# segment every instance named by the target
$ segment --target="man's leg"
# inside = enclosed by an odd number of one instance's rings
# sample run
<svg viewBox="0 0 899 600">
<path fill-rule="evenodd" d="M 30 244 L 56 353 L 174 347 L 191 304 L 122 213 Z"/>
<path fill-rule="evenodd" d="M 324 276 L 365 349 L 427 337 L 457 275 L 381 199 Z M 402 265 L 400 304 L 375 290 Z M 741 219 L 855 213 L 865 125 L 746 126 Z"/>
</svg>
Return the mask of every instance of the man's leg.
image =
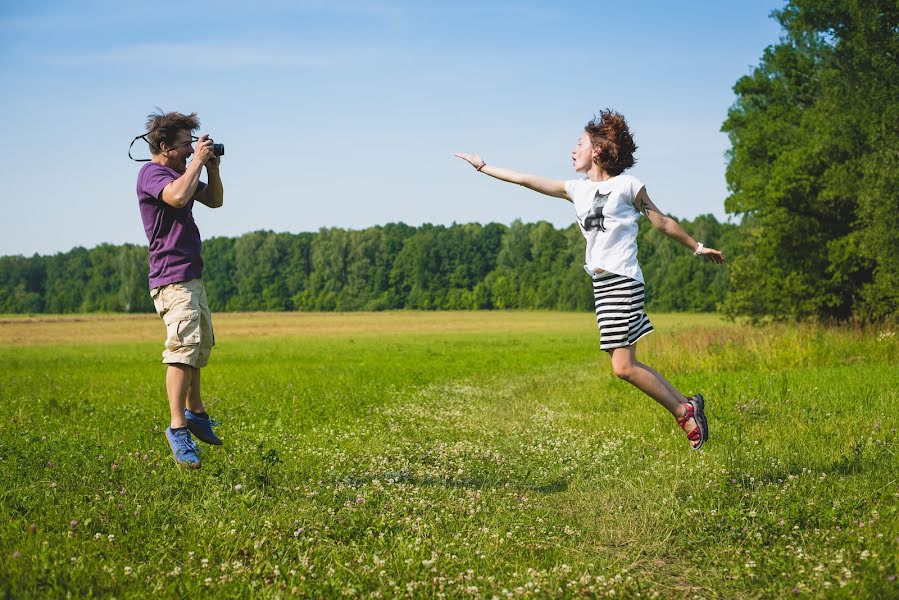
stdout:
<svg viewBox="0 0 899 600">
<path fill-rule="evenodd" d="M 169 404 L 170 408 L 171 428 L 174 429 L 186 427 L 187 423 L 184 412 L 189 396 L 188 392 L 193 387 L 192 383 L 195 377 L 197 381 L 197 389 L 199 389 L 199 370 L 186 364 L 173 364 L 168 365 L 166 376 L 166 385 Z"/>
<path fill-rule="evenodd" d="M 214 421 L 205 413 L 202 402 L 200 399 L 200 375 L 201 369 L 195 368 L 193 371 L 193 376 L 191 385 L 187 395 L 187 413 L 182 408 L 182 413 L 186 419 L 186 424 L 192 434 L 205 443 L 215 445 L 222 445 L 221 439 L 212 431 L 220 422 Z"/>
<path fill-rule="evenodd" d="M 187 411 L 186 415 L 188 427 L 193 435 L 203 442 L 213 445 L 221 445 L 222 441 L 212 430 L 220 422 L 212 420 L 206 413 L 201 397 L 201 372 L 208 362 L 211 351 L 215 343 L 211 317 L 204 287 L 201 280 L 193 280 L 190 284 L 198 300 L 200 337 L 198 354 L 194 374 L 187 398 Z"/>
<path fill-rule="evenodd" d="M 194 413 L 201 414 L 205 412 L 204 406 L 201 399 L 201 369 L 197 368 L 193 368 L 193 373 L 186 399 L 186 408 Z"/>
</svg>

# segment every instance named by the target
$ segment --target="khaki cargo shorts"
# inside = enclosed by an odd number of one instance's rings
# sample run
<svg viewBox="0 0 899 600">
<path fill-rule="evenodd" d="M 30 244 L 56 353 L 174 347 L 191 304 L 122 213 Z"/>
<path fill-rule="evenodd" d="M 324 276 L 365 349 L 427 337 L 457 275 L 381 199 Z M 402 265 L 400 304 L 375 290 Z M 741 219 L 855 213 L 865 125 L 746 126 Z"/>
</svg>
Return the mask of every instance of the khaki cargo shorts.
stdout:
<svg viewBox="0 0 899 600">
<path fill-rule="evenodd" d="M 215 344 L 210 312 L 202 279 L 195 279 L 187 281 L 169 284 L 154 288 L 150 292 L 156 311 L 165 322 L 167 333 L 165 348 L 162 354 L 162 362 L 169 364 L 184 364 L 199 368 L 207 365 L 212 348 Z"/>
</svg>

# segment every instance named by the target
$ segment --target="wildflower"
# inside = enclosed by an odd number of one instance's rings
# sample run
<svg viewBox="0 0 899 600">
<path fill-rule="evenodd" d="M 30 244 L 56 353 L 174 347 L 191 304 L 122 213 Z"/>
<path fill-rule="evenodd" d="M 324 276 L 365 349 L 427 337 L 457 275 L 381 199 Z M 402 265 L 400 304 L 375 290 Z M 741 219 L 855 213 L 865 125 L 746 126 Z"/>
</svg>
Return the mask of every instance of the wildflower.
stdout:
<svg viewBox="0 0 899 600">
<path fill-rule="evenodd" d="M 132 574 L 133 570 L 130 566 L 125 566 L 124 569 L 124 573 L 126 576 Z"/>
<path fill-rule="evenodd" d="M 236 484 L 237 485 L 234 485 L 233 489 L 238 492 L 242 490 L 243 487 L 242 484 Z"/>
<path fill-rule="evenodd" d="M 77 528 L 78 522 L 78 521 L 73 519 L 73 520 L 70 521 L 69 524 L 71 530 L 75 530 Z"/>
</svg>

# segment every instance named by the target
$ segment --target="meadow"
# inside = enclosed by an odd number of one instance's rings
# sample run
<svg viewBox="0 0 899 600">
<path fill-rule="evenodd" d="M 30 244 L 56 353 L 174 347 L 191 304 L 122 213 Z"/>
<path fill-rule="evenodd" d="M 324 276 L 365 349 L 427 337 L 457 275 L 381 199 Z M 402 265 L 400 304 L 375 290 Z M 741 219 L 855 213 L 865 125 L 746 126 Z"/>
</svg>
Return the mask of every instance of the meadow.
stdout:
<svg viewBox="0 0 899 600">
<path fill-rule="evenodd" d="M 168 422 L 161 363 L 163 327 L 156 316 L 0 317 L 0 559 L 0 594 L 4 597 L 342 597 L 661 597 L 666 598 L 899 597 L 899 338 L 892 329 L 782 325 L 751 327 L 707 315 L 651 315 L 657 331 L 640 342 L 638 355 L 686 392 L 705 394 L 712 438 L 700 452 L 692 452 L 683 433 L 661 407 L 612 375 L 590 312 L 391 312 L 336 314 L 215 314 L 217 346 L 203 376 L 204 398 L 226 445 L 204 449 L 202 470 L 176 467 L 162 433 Z"/>
</svg>

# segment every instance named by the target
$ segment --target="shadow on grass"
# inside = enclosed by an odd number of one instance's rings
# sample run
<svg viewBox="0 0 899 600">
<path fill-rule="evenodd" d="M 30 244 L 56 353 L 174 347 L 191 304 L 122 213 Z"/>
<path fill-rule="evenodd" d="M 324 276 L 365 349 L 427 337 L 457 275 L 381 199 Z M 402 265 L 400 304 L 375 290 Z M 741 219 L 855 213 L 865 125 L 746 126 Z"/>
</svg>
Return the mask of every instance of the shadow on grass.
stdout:
<svg viewBox="0 0 899 600">
<path fill-rule="evenodd" d="M 542 494 L 552 494 L 566 491 L 570 485 L 567 479 L 559 479 L 545 484 L 539 485 L 504 479 L 472 478 L 448 478 L 424 477 L 406 473 L 394 472 L 381 474 L 380 478 L 391 480 L 395 483 L 408 484 L 418 486 L 476 489 L 499 489 L 509 487 L 522 491 L 534 492 Z M 342 481 L 349 485 L 362 485 L 371 481 L 372 477 L 361 477 L 349 476 Z"/>
<path fill-rule="evenodd" d="M 759 484 L 773 484 L 785 481 L 791 477 L 796 478 L 806 475 L 848 476 L 866 473 L 880 468 L 891 455 L 890 448 L 892 440 L 889 439 L 879 445 L 869 443 L 864 440 L 855 441 L 847 452 L 842 453 L 837 459 L 825 464 L 818 461 L 798 462 L 793 462 L 785 468 L 768 470 L 761 472 L 755 476 L 757 483 L 753 484 L 747 475 L 734 473 L 727 476 L 737 479 L 744 488 L 751 488 Z"/>
</svg>

